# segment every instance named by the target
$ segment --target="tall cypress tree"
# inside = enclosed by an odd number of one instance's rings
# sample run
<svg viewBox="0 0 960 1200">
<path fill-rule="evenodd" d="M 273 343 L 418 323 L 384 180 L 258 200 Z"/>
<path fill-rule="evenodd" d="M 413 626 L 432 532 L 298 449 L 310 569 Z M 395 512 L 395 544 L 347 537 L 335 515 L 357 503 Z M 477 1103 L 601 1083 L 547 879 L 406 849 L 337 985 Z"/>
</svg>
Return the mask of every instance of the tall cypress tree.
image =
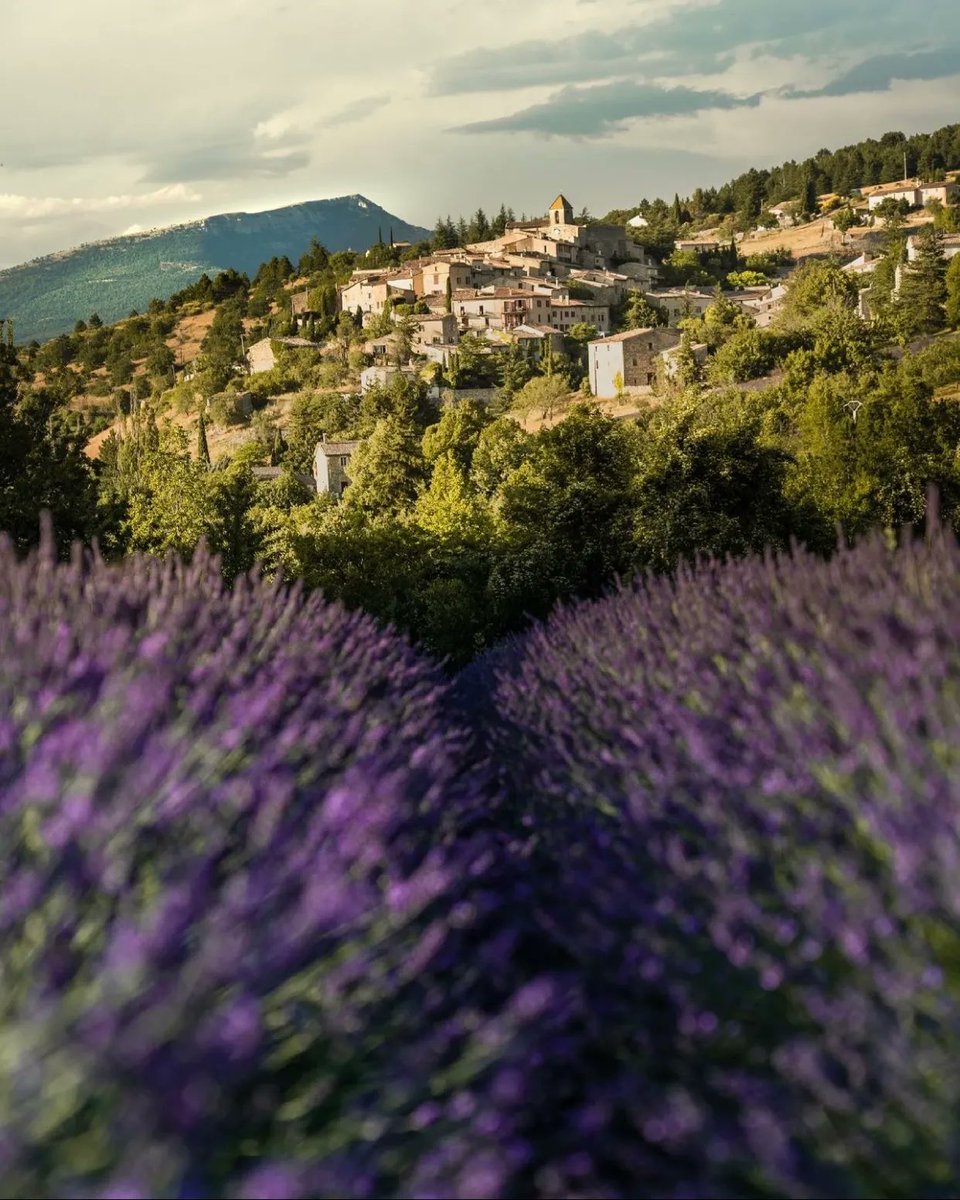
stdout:
<svg viewBox="0 0 960 1200">
<path fill-rule="evenodd" d="M 198 423 L 197 459 L 209 467 L 211 460 L 207 439 L 204 413 L 200 412 Z"/>
<path fill-rule="evenodd" d="M 812 173 L 806 176 L 803 186 L 803 211 L 808 215 L 812 216 L 817 213 L 819 209 L 816 181 Z"/>
<path fill-rule="evenodd" d="M 452 312 L 452 284 L 450 275 L 448 274 L 445 286 L 445 310 L 448 314 Z"/>
</svg>

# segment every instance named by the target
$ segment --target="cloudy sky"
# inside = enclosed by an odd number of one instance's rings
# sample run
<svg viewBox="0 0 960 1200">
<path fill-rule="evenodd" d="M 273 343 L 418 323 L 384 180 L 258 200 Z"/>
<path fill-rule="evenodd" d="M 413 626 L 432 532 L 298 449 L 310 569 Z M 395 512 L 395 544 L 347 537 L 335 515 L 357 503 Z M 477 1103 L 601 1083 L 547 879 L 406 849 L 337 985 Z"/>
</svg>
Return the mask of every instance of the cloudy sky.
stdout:
<svg viewBox="0 0 960 1200">
<path fill-rule="evenodd" d="M 431 226 L 437 214 L 510 204 L 518 211 L 542 212 L 559 189 L 595 213 L 726 179 L 751 165 L 771 164 L 895 129 L 913 132 L 960 120 L 960 4 L 951 0 L 803 0 L 489 0 L 477 5 L 445 0 L 139 0 L 5 0 L 0 25 L 0 267 L 91 239 L 212 214 L 361 192 L 405 219 Z"/>
</svg>

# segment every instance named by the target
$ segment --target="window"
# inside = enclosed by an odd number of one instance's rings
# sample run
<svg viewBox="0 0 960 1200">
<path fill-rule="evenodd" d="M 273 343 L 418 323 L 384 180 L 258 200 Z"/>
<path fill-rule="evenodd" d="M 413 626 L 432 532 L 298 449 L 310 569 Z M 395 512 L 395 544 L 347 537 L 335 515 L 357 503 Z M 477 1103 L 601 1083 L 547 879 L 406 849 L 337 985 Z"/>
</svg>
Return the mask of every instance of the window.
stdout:
<svg viewBox="0 0 960 1200">
<path fill-rule="evenodd" d="M 348 467 L 350 460 L 350 455 L 341 455 L 340 458 L 340 467 L 344 469 Z"/>
</svg>

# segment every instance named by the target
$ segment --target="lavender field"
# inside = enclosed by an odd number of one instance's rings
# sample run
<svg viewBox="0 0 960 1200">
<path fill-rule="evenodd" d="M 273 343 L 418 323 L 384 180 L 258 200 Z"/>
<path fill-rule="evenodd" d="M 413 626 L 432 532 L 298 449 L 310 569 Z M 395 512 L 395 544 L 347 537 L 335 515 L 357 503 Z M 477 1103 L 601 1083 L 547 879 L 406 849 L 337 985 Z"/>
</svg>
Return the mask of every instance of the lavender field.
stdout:
<svg viewBox="0 0 960 1200">
<path fill-rule="evenodd" d="M 960 872 L 960 549 L 948 531 L 891 547 L 878 537 L 825 561 L 804 555 L 682 568 L 674 579 L 641 580 L 602 600 L 569 608 L 450 679 L 399 637 L 337 606 L 252 576 L 226 586 L 213 559 L 55 562 L 48 548 L 23 561 L 0 547 L 0 1188 L 2 1196 L 211 1197 L 949 1197 L 960 1187 Z"/>
</svg>

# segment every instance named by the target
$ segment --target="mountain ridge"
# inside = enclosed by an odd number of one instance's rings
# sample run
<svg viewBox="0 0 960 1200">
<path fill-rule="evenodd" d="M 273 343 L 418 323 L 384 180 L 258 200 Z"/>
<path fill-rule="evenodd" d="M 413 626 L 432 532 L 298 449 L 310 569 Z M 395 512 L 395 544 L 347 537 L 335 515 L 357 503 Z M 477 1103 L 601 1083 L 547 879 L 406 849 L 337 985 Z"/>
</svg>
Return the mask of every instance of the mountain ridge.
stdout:
<svg viewBox="0 0 960 1200">
<path fill-rule="evenodd" d="M 298 203 L 251 213 L 241 211 L 209 215 L 195 220 L 121 235 L 55 252 L 0 270 L 0 316 L 13 320 L 17 340 L 46 339 L 67 331 L 95 310 L 106 323 L 118 320 L 134 309 L 143 310 L 152 298 L 165 299 L 202 276 L 232 268 L 251 275 L 262 262 L 283 254 L 295 260 L 306 250 L 314 237 L 332 252 L 349 249 L 360 251 L 391 235 L 400 240 L 418 241 L 430 236 L 430 231 L 396 216 L 358 192 L 347 196 Z"/>
</svg>

